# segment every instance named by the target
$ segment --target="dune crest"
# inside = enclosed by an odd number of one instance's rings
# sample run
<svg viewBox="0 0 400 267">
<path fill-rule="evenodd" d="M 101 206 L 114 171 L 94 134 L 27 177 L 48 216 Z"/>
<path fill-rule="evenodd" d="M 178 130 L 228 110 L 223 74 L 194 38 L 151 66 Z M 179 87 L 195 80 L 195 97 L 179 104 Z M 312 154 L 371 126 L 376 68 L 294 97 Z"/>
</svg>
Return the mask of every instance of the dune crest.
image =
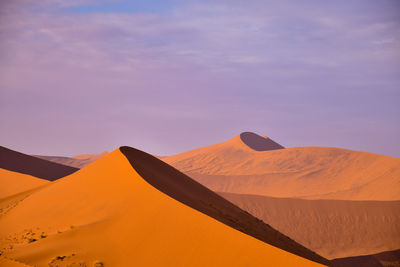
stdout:
<svg viewBox="0 0 400 267">
<path fill-rule="evenodd" d="M 1 253 L 8 258 L 31 265 L 46 266 L 50 263 L 55 265 L 80 264 L 93 265 L 97 260 L 107 266 L 241 266 L 245 265 L 256 266 L 318 266 L 319 264 L 274 247 L 234 229 L 180 202 L 158 190 L 138 173 L 155 175 L 166 166 L 160 165 L 152 166 L 154 159 L 140 154 L 128 159 L 120 150 L 115 150 L 99 160 L 71 175 L 61 179 L 34 193 L 22 201 L 4 216 L 0 218 L 0 235 Z M 181 181 L 172 174 L 177 171 L 170 167 L 163 177 L 172 181 Z M 186 184 L 177 184 L 178 190 L 184 190 Z M 209 208 L 218 210 L 218 206 Z M 237 218 L 231 217 L 234 223 Z M 139 173 L 134 168 L 140 168 Z M 151 166 L 145 166 L 150 162 Z"/>
</svg>

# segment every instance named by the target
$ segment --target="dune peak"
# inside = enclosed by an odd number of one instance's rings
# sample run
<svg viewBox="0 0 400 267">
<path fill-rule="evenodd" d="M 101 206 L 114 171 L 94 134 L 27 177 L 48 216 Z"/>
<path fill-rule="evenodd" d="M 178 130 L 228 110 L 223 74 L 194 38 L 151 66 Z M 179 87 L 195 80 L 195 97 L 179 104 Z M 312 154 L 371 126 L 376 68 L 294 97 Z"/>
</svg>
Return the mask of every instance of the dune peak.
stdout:
<svg viewBox="0 0 400 267">
<path fill-rule="evenodd" d="M 270 150 L 283 149 L 284 147 L 271 139 L 265 136 L 265 137 L 259 135 L 252 132 L 244 132 L 239 135 L 239 136 L 242 142 L 250 148 L 256 151 L 266 151 Z"/>
</svg>

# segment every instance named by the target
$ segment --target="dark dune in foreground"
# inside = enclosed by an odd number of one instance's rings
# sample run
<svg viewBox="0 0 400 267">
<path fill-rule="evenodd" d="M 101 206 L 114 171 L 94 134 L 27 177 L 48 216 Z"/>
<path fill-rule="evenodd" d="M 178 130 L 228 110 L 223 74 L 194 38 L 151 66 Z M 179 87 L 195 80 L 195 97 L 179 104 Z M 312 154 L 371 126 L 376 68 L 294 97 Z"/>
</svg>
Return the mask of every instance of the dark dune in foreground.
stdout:
<svg viewBox="0 0 400 267">
<path fill-rule="evenodd" d="M 53 181 L 73 173 L 77 171 L 78 169 L 38 158 L 25 154 L 0 146 L 0 168 L 19 173 L 26 174 L 51 181 Z"/>
</svg>

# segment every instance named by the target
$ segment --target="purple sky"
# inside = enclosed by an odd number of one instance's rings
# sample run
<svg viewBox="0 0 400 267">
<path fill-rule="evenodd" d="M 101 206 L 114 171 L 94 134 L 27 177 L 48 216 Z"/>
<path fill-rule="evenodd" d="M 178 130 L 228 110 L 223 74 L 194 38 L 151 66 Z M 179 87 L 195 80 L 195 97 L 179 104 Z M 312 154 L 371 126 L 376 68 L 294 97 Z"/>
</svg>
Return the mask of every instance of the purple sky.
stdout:
<svg viewBox="0 0 400 267">
<path fill-rule="evenodd" d="M 226 140 L 244 131 L 251 131 L 268 136 L 284 146 L 334 146 L 400 157 L 400 1 L 347 1 L 241 1 L 237 0 L 203 1 L 158 1 L 24 0 L 6 0 L 0 2 L 0 101 L 1 145 L 27 153 L 55 155 L 69 155 L 110 151 L 121 145 L 133 146 L 155 154 L 168 155 Z"/>
</svg>

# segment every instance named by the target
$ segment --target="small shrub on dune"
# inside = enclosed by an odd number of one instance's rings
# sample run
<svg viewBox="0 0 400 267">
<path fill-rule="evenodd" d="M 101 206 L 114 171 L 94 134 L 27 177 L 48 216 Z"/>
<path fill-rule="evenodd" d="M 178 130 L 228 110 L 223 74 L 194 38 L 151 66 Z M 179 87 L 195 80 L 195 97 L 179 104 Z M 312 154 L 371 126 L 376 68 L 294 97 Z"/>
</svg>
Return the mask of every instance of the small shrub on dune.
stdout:
<svg viewBox="0 0 400 267">
<path fill-rule="evenodd" d="M 104 265 L 104 263 L 100 261 L 95 261 L 94 263 L 94 267 L 103 267 Z"/>
</svg>

